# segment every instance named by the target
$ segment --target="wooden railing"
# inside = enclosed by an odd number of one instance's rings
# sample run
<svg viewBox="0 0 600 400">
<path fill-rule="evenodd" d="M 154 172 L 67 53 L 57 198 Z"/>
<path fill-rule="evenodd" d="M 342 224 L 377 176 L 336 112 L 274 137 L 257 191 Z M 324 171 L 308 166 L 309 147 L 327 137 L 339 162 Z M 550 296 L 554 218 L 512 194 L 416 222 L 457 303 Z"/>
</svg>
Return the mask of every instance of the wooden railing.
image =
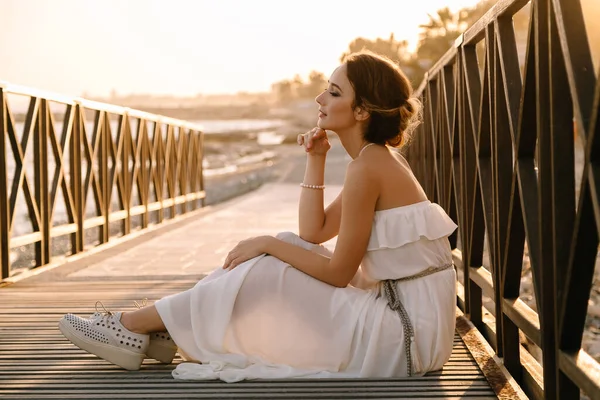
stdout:
<svg viewBox="0 0 600 400">
<path fill-rule="evenodd" d="M 495 349 L 507 369 L 531 397 L 541 399 L 574 399 L 580 397 L 580 390 L 591 398 L 600 398 L 600 365 L 582 349 L 582 339 L 598 250 L 600 223 L 600 87 L 594 69 L 580 0 L 500 0 L 485 16 L 458 38 L 453 48 L 429 71 L 417 92 L 424 103 L 424 121 L 406 155 L 430 197 L 444 207 L 460 227 L 451 239 L 461 279 L 459 305 Z M 512 18 L 524 7 L 531 12 L 526 52 L 521 66 Z M 536 306 L 530 307 L 519 296 L 525 255 L 530 260 Z M 574 135 L 584 145 L 581 182 L 575 166 Z M 534 358 L 531 353 L 541 349 L 542 357 Z"/>
<path fill-rule="evenodd" d="M 32 89 L 5 84 L 0 86 L 0 172 L 0 245 L 1 279 L 13 274 L 11 254 L 20 254 L 27 268 L 44 266 L 50 263 L 54 255 L 75 255 L 89 247 L 108 242 L 111 237 L 126 235 L 134 230 L 142 229 L 202 206 L 205 198 L 203 175 L 203 135 L 198 126 L 185 122 L 112 105 L 40 92 Z M 10 96 L 28 101 L 27 112 L 19 115 L 11 111 Z M 15 230 L 18 220 L 31 225 L 26 229 Z M 63 207 L 59 216 L 56 211 L 59 198 Z M 27 214 L 21 219 L 19 212 Z"/>
</svg>

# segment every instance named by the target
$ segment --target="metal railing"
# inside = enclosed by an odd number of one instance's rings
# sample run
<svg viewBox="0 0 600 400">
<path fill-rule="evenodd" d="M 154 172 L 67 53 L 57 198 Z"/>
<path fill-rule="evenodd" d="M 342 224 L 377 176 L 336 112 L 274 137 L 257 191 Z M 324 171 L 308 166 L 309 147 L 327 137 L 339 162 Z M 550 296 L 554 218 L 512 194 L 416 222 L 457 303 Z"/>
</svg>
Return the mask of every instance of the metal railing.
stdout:
<svg viewBox="0 0 600 400">
<path fill-rule="evenodd" d="M 29 268 L 47 265 L 58 251 L 53 245 L 62 241 L 66 256 L 81 253 L 87 247 L 107 243 L 111 237 L 125 235 L 203 206 L 205 197 L 203 175 L 203 135 L 198 126 L 182 121 L 102 103 L 52 94 L 3 83 L 0 87 L 0 132 L 3 138 L 0 142 L 0 245 L 1 279 L 11 276 L 12 255 L 19 249 L 29 248 Z M 10 96 L 27 100 L 27 112 L 20 115 L 11 112 Z M 58 198 L 62 198 L 60 213 L 56 213 Z M 29 230 L 16 225 L 31 222 Z M 64 111 L 56 113 L 56 105 Z"/>
<path fill-rule="evenodd" d="M 508 370 L 530 396 L 541 399 L 574 399 L 580 397 L 580 389 L 591 398 L 600 398 L 600 365 L 581 348 L 599 242 L 600 220 L 599 164 L 600 160 L 600 89 L 594 69 L 580 1 L 574 0 L 501 0 L 472 27 L 460 36 L 455 45 L 428 73 L 417 91 L 424 103 L 424 121 L 407 152 L 407 157 L 430 197 L 444 207 L 460 227 L 451 239 L 462 283 L 458 303 L 474 324 L 487 338 Z M 531 12 L 524 66 L 520 66 L 512 16 L 526 6 Z M 525 252 L 530 259 L 537 311 L 519 298 Z M 581 183 L 577 182 L 574 155 L 574 134 L 579 137 L 585 150 Z M 543 362 L 533 357 L 520 340 L 520 333 L 541 349 Z M 481 311 L 487 299 L 490 318 Z M 485 257 L 489 258 L 488 267 L 482 264 Z"/>
</svg>

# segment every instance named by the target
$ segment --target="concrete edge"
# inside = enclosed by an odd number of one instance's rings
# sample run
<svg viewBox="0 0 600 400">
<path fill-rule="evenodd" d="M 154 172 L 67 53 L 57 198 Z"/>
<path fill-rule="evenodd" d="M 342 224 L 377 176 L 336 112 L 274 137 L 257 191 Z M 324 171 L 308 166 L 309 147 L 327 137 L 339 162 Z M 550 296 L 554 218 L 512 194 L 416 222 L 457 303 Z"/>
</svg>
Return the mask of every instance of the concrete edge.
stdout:
<svg viewBox="0 0 600 400">
<path fill-rule="evenodd" d="M 457 306 L 456 311 L 456 330 L 480 368 L 490 385 L 499 399 L 529 399 L 516 381 L 504 366 L 502 362 L 493 349 L 478 330 L 469 319 L 468 319 Z"/>
<path fill-rule="evenodd" d="M 58 278 L 63 277 L 93 264 L 97 263 L 136 246 L 150 239 L 177 229 L 195 221 L 207 215 L 232 206 L 257 193 L 273 185 L 273 183 L 266 183 L 255 189 L 218 204 L 206 206 L 146 228 L 118 238 L 114 238 L 103 244 L 87 249 L 80 253 L 66 257 L 41 267 L 30 269 L 11 277 L 6 278 L 0 281 L 0 288 L 4 287 L 51 272 L 58 273 Z M 59 274 L 56 268 L 62 267 Z"/>
</svg>

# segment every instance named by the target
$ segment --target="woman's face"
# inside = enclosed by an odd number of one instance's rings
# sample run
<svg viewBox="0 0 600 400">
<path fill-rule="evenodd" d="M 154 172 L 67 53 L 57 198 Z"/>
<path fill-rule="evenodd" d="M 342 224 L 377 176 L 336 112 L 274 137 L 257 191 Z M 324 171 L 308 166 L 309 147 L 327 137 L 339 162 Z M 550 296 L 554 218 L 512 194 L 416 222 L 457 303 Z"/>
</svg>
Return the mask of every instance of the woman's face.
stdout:
<svg viewBox="0 0 600 400">
<path fill-rule="evenodd" d="M 337 132 L 342 131 L 353 126 L 357 123 L 353 109 L 353 105 L 355 94 L 351 84 L 346 73 L 346 66 L 344 63 L 336 69 L 330 77 L 327 89 L 317 96 L 314 100 L 320 105 L 317 126 L 323 129 Z"/>
</svg>

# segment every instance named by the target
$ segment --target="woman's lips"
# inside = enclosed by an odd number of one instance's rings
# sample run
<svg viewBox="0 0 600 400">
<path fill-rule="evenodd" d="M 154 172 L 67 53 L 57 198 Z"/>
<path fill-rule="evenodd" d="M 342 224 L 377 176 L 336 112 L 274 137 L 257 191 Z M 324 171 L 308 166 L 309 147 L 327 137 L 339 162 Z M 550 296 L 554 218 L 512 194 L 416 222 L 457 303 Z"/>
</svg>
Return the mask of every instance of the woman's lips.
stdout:
<svg viewBox="0 0 600 400">
<path fill-rule="evenodd" d="M 327 115 L 323 113 L 324 112 L 319 111 L 318 117 L 321 118 L 325 117 Z"/>
</svg>

